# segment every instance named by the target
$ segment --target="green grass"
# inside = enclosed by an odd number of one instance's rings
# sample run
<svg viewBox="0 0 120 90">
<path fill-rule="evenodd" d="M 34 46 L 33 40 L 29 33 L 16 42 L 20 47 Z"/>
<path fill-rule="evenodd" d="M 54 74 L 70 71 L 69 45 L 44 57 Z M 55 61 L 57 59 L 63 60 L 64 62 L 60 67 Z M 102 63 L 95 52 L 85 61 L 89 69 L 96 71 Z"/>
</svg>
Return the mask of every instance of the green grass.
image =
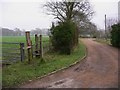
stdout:
<svg viewBox="0 0 120 90">
<path fill-rule="evenodd" d="M 2 38 L 2 42 L 6 42 L 19 43 L 24 43 L 26 47 L 26 37 L 24 36 L 2 36 L 4 37 L 0 37 L 1 40 Z M 19 48 L 20 47 L 19 44 L 3 44 L 1 45 L 0 43 L 0 47 L 4 47 L 7 48 L 5 47 L 12 48 Z M 43 45 L 48 44 L 49 40 L 48 36 L 43 36 L 42 41 L 43 41 Z M 31 36 L 32 44 L 35 44 L 35 37 L 33 36 Z"/>
<path fill-rule="evenodd" d="M 2 60 L 7 60 L 9 58 L 13 58 L 14 57 L 14 54 L 10 55 L 12 53 L 17 53 L 19 54 L 15 54 L 17 57 L 20 56 L 20 51 L 19 47 L 20 49 L 20 45 L 18 44 L 0 44 L 0 49 L 1 49 L 3 54 L 8 55 L 10 56 L 6 56 L 2 57 Z M 2 36 L 4 37 L 0 37 L 1 40 L 2 38 L 2 42 L 11 42 L 14 43 L 12 42 L 19 43 L 24 43 L 25 45 L 25 50 L 26 48 L 26 37 L 24 36 Z M 42 40 L 43 42 L 43 46 L 48 45 L 49 41 L 49 37 L 47 36 L 43 36 Z M 35 37 L 33 36 L 31 36 L 32 43 L 35 44 Z M 35 49 L 35 45 L 34 44 L 33 49 Z M 14 49 L 18 49 L 18 50 L 14 50 Z"/>
<path fill-rule="evenodd" d="M 1 40 L 2 38 L 2 42 L 6 42 L 19 43 L 24 43 L 26 47 L 26 37 L 24 36 L 2 36 L 4 37 L 0 37 Z M 2 44 L 2 47 L 15 48 L 19 48 L 21 46 L 14 44 Z M 49 40 L 48 36 L 43 36 L 42 40 L 43 44 L 44 45 L 48 44 Z M 35 37 L 33 36 L 30 37 L 32 41 L 32 44 L 35 44 Z M 0 46 L 1 48 L 1 43 Z"/>
<path fill-rule="evenodd" d="M 96 39 L 95 41 L 105 44 L 111 45 L 110 39 L 105 40 L 107 39 Z"/>
<path fill-rule="evenodd" d="M 16 42 L 21 43 L 19 42 L 24 43 L 26 44 L 26 37 L 24 36 L 2 36 L 4 37 L 0 37 L 1 40 L 2 38 L 2 42 Z M 43 36 L 42 40 L 43 42 L 48 41 L 48 36 Z M 31 38 L 33 45 L 35 42 L 35 37 L 33 36 L 29 37 Z"/>
<path fill-rule="evenodd" d="M 68 66 L 76 61 L 80 60 L 84 55 L 85 57 L 86 49 L 83 43 L 81 41 L 80 43 L 75 49 L 72 53 L 71 55 L 62 55 L 57 53 L 51 52 L 49 52 L 44 55 L 44 61 L 46 62 L 41 62 L 41 60 L 36 58 L 35 57 L 32 63 L 33 64 L 27 64 L 27 61 L 23 63 L 20 63 L 20 62 L 3 68 L 2 79 L 2 83 L 3 87 L 13 87 L 18 85 L 22 83 L 32 79 L 36 79 L 36 78 L 47 74 L 51 72 L 67 66 Z"/>
</svg>

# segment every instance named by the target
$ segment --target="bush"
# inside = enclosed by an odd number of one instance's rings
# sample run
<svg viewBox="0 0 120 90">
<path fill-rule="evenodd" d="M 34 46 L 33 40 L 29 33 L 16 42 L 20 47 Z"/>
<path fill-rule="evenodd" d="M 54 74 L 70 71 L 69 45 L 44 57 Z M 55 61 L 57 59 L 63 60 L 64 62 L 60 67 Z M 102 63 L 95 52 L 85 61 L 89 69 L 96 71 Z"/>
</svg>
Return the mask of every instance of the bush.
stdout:
<svg viewBox="0 0 120 90">
<path fill-rule="evenodd" d="M 75 34 L 74 34 L 76 30 L 76 26 L 73 22 L 69 21 L 70 22 L 59 23 L 59 25 L 56 25 L 58 26 L 52 28 L 51 30 L 52 38 L 52 42 L 54 49 L 61 52 L 61 53 L 70 54 L 74 46 L 74 42 Z"/>
<path fill-rule="evenodd" d="M 120 47 L 120 23 L 118 24 L 116 24 L 112 26 L 111 37 L 111 44 L 116 47 Z"/>
</svg>

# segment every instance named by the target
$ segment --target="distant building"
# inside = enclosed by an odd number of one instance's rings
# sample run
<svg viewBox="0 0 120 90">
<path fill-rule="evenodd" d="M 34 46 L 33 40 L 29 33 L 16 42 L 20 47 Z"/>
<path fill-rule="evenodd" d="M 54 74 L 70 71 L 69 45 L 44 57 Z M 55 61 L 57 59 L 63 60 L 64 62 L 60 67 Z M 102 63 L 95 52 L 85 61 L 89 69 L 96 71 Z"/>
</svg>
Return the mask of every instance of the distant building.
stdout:
<svg viewBox="0 0 120 90">
<path fill-rule="evenodd" d="M 120 23 L 120 0 L 118 3 L 118 20 Z"/>
</svg>

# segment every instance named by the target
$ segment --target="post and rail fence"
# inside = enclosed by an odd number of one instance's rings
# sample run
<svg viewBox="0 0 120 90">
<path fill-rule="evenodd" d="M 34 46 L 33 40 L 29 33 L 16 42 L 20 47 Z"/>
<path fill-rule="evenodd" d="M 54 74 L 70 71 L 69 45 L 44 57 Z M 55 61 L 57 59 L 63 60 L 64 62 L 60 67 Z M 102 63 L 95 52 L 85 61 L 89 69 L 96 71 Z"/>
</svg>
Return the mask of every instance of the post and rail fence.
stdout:
<svg viewBox="0 0 120 90">
<path fill-rule="evenodd" d="M 1 57 L 2 55 L 1 59 L 2 57 L 2 63 L 5 63 L 3 64 L 7 63 L 8 64 L 20 61 L 22 62 L 25 58 L 24 44 L 25 43 L 8 42 L 0 42 L 1 45 L 2 43 L 2 50 Z"/>
<path fill-rule="evenodd" d="M 38 34 L 35 34 L 35 43 L 32 43 L 31 39 L 30 38 L 30 32 L 26 32 L 26 45 L 25 43 L 9 42 L 0 42 L 0 43 L 2 47 L 2 52 L 1 54 L 2 58 L 1 56 L 2 60 L 2 63 L 11 63 L 9 64 L 20 61 L 22 62 L 27 59 L 28 59 L 28 63 L 31 63 L 31 60 L 34 58 L 32 57 L 43 58 L 44 54 L 49 51 L 51 47 L 50 44 L 50 39 L 49 39 L 46 41 L 42 40 L 42 37 L 44 36 L 40 35 L 38 37 Z"/>
</svg>

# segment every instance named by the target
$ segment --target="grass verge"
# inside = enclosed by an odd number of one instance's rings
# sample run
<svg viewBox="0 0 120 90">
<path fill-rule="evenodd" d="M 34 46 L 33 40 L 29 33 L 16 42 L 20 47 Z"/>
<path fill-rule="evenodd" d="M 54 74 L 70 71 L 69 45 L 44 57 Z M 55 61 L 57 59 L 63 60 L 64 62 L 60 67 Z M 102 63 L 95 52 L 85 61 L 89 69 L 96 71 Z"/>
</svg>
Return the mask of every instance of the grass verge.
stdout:
<svg viewBox="0 0 120 90">
<path fill-rule="evenodd" d="M 44 56 L 44 58 L 45 62 L 41 62 L 41 60 L 39 59 L 34 59 L 32 63 L 33 64 L 27 64 L 27 62 L 21 63 L 17 63 L 3 68 L 2 79 L 2 86 L 5 87 L 14 87 L 24 82 L 26 82 L 30 80 L 35 79 L 38 77 L 45 75 L 49 73 L 57 70 L 61 68 L 66 67 L 79 60 L 84 57 L 86 53 L 86 49 L 84 44 L 81 41 L 78 46 L 76 48 L 72 53 L 71 55 L 61 55 L 57 53 L 46 53 Z"/>
<path fill-rule="evenodd" d="M 105 40 L 107 39 L 95 39 L 95 41 L 105 44 L 111 45 L 110 39 Z"/>
</svg>

